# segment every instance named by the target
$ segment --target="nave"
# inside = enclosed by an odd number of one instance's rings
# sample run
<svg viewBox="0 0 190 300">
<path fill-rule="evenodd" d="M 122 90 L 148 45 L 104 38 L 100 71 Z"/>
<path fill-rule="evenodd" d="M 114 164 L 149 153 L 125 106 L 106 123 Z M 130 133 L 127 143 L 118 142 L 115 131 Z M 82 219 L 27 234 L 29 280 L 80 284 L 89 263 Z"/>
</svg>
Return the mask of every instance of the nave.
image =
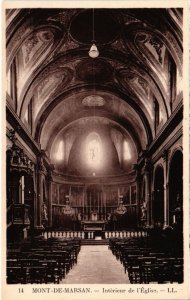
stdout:
<svg viewBox="0 0 190 300">
<path fill-rule="evenodd" d="M 7 268 L 7 282 L 12 284 L 43 283 L 66 284 L 83 284 L 98 283 L 105 284 L 110 283 L 114 284 L 131 283 L 129 284 L 143 283 L 147 284 L 152 283 L 183 283 L 183 249 L 176 243 L 174 248 L 171 248 L 172 239 L 176 237 L 170 232 L 165 232 L 165 236 L 161 235 L 157 233 L 156 237 L 149 234 L 143 237 L 138 237 L 135 231 L 133 237 L 119 238 L 110 238 L 107 240 L 87 240 L 59 238 L 37 239 L 31 242 L 25 242 L 22 246 L 18 245 L 12 245 L 8 251 Z"/>
<path fill-rule="evenodd" d="M 62 283 L 69 284 L 124 284 L 129 283 L 128 276 L 124 273 L 124 269 L 119 261 L 113 256 L 112 252 L 108 249 L 108 245 L 83 245 L 79 254 L 78 259 L 77 265 L 75 265 L 71 271 L 66 275 L 65 279 L 63 279 Z"/>
</svg>

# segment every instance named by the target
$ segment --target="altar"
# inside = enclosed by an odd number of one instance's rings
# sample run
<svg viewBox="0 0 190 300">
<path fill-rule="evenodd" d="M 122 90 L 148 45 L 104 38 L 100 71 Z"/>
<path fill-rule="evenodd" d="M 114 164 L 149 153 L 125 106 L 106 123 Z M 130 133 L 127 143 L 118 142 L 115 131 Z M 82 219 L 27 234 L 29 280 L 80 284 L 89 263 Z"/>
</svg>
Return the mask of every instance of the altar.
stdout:
<svg viewBox="0 0 190 300">
<path fill-rule="evenodd" d="M 105 226 L 106 222 L 104 221 L 98 221 L 91 220 L 87 221 L 82 221 L 81 224 L 84 231 L 103 231 L 105 230 Z"/>
</svg>

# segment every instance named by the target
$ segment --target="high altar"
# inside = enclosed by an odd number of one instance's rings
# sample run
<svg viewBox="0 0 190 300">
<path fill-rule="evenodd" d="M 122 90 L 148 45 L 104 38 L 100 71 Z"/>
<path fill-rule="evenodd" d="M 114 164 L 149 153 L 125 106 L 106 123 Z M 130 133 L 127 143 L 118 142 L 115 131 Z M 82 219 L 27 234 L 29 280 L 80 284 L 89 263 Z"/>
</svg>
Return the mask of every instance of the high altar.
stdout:
<svg viewBox="0 0 190 300">
<path fill-rule="evenodd" d="M 83 230 L 87 231 L 86 230 L 92 231 L 91 230 L 95 231 L 102 230 L 100 231 L 105 230 L 105 224 L 108 223 L 104 220 L 98 220 L 98 213 L 96 212 L 92 212 L 90 216 L 90 220 L 85 220 L 81 222 L 83 229 Z"/>
</svg>

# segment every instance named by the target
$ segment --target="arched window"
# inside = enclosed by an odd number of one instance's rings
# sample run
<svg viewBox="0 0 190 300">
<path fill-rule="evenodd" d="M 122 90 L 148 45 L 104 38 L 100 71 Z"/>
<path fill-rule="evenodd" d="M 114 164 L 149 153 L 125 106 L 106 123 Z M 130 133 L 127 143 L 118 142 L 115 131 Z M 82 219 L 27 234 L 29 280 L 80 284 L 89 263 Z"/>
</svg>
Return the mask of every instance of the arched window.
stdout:
<svg viewBox="0 0 190 300">
<path fill-rule="evenodd" d="M 129 145 L 129 144 L 125 139 L 123 146 L 123 156 L 124 160 L 128 160 L 131 159 L 131 153 Z"/>
<path fill-rule="evenodd" d="M 89 134 L 87 138 L 86 145 L 87 153 L 87 160 L 89 165 L 95 167 L 96 167 L 100 164 L 101 160 L 102 153 L 101 148 L 101 141 L 99 135 L 97 133 L 93 132 L 94 133 Z"/>
<path fill-rule="evenodd" d="M 64 160 L 64 141 L 60 141 L 58 145 L 57 150 L 55 153 L 55 159 L 58 161 Z"/>
</svg>

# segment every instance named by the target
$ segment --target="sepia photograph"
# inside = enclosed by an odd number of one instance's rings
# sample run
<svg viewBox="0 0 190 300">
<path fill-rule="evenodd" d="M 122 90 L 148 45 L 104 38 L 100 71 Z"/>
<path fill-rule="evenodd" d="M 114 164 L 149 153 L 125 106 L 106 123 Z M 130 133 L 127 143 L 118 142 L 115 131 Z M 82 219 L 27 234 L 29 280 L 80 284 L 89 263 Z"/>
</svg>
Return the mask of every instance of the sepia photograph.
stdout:
<svg viewBox="0 0 190 300">
<path fill-rule="evenodd" d="M 167 5 L 145 5 L 150 1 L 136 1 L 127 7 L 123 2 L 106 6 L 97 1 L 67 3 L 57 2 L 46 5 L 39 1 L 34 1 L 33 5 L 22 1 L 18 2 L 5 3 L 4 16 L 5 56 L 4 60 L 5 94 L 4 102 L 5 114 L 5 171 L 3 206 L 5 211 L 4 228 L 3 288 L 7 295 L 2 300 L 23 299 L 102 299 L 188 299 L 187 279 L 188 257 L 188 204 L 189 200 L 188 185 L 188 141 L 188 102 L 186 85 L 188 76 L 188 66 L 184 62 L 185 39 L 184 28 L 186 14 L 185 1 L 172 1 Z"/>
</svg>

